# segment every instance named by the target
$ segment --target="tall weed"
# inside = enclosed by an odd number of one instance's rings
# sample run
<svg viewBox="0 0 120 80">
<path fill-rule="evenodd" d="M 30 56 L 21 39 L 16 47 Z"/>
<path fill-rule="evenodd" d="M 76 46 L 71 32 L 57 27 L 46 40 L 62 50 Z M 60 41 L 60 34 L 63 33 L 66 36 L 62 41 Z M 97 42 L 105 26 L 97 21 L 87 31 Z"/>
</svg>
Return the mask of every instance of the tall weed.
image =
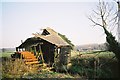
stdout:
<svg viewBox="0 0 120 80">
<path fill-rule="evenodd" d="M 6 60 L 8 61 L 3 61 L 2 64 L 2 77 L 5 78 L 5 77 L 10 78 L 18 78 L 23 76 L 26 75 L 30 74 L 37 73 L 37 67 L 36 67 L 33 65 L 26 65 L 22 59 L 15 59 L 14 61 L 10 59 Z M 34 67 L 34 68 L 33 69 L 33 67 Z"/>
</svg>

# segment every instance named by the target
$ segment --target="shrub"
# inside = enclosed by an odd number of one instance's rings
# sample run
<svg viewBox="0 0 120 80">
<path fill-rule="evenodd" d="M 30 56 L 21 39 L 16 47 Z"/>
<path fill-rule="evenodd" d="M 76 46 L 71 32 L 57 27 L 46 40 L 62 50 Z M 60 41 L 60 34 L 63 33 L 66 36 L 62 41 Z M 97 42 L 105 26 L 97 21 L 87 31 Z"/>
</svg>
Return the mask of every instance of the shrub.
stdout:
<svg viewBox="0 0 120 80">
<path fill-rule="evenodd" d="M 113 72 L 116 68 L 117 71 L 116 66 L 110 66 L 113 65 L 117 65 L 116 62 L 117 62 L 116 59 L 114 59 L 110 61 L 110 58 L 109 57 L 105 57 L 99 56 L 101 57 L 97 56 L 99 57 L 94 58 L 96 57 L 87 57 L 83 58 L 85 57 L 80 57 L 74 58 L 71 60 L 72 64 L 71 69 L 70 67 L 70 72 L 73 74 L 78 74 L 83 77 L 90 78 L 115 78 L 115 75 L 114 77 Z"/>
</svg>

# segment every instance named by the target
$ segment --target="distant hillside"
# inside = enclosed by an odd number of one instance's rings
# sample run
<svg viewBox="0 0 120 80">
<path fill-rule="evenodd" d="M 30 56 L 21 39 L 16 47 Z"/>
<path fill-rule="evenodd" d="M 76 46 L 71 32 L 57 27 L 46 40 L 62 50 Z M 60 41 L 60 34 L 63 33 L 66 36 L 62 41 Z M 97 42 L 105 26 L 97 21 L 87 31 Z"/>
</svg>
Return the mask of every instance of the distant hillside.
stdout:
<svg viewBox="0 0 120 80">
<path fill-rule="evenodd" d="M 104 43 L 102 44 L 91 44 L 83 45 L 79 45 L 75 46 L 75 50 L 83 51 L 92 50 L 107 50 L 106 44 Z"/>
<path fill-rule="evenodd" d="M 1 50 L 0 48 L 0 52 L 15 52 L 15 48 L 2 48 Z"/>
</svg>

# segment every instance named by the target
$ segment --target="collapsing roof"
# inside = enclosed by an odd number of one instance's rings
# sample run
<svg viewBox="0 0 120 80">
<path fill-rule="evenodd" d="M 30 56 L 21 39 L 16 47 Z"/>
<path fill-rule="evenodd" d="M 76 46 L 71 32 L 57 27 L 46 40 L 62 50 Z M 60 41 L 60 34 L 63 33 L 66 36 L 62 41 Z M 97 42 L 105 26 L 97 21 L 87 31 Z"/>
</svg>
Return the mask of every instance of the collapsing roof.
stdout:
<svg viewBox="0 0 120 80">
<path fill-rule="evenodd" d="M 32 35 L 35 35 L 36 38 L 40 38 L 49 42 L 57 46 L 58 47 L 65 46 L 69 46 L 69 44 L 60 37 L 57 32 L 56 32 L 52 29 L 48 27 L 45 29 L 44 28 L 42 34 L 38 34 L 38 33 Z"/>
<path fill-rule="evenodd" d="M 71 46 L 59 36 L 57 32 L 56 32 L 52 29 L 48 27 L 45 29 L 44 28 L 42 34 L 36 33 L 32 34 L 35 36 L 30 38 L 29 38 L 23 43 L 18 47 L 21 48 L 31 45 L 33 45 L 37 44 L 37 41 L 38 43 L 41 39 L 46 41 L 57 46 L 58 47 L 67 46 Z"/>
<path fill-rule="evenodd" d="M 31 45 L 35 45 L 41 40 L 38 38 L 33 37 L 29 38 L 19 46 L 19 48 L 23 48 L 27 47 Z"/>
</svg>

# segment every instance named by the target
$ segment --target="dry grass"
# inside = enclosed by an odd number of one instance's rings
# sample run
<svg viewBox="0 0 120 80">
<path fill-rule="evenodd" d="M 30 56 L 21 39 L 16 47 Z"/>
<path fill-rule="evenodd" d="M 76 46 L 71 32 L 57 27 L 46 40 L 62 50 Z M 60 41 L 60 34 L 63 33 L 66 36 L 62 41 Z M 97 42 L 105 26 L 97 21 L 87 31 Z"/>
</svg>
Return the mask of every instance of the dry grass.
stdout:
<svg viewBox="0 0 120 80">
<path fill-rule="evenodd" d="M 51 67 L 48 67 L 45 63 L 44 65 L 38 64 L 40 65 L 26 65 L 22 59 L 15 59 L 15 61 L 14 61 L 10 59 L 3 59 L 2 64 L 2 78 L 26 78 L 26 79 L 30 78 L 34 79 L 32 78 L 74 78 L 71 76 L 63 73 L 59 73 L 57 72 L 51 71 Z"/>
<path fill-rule="evenodd" d="M 23 76 L 26 75 L 30 74 L 37 73 L 38 69 L 38 67 L 33 65 L 26 65 L 23 60 L 19 59 L 14 60 L 16 61 L 9 60 L 5 61 L 2 62 L 2 77 L 4 78 L 5 77 L 14 78 L 18 78 Z M 13 75 L 14 75 L 14 76 L 13 77 Z"/>
</svg>

